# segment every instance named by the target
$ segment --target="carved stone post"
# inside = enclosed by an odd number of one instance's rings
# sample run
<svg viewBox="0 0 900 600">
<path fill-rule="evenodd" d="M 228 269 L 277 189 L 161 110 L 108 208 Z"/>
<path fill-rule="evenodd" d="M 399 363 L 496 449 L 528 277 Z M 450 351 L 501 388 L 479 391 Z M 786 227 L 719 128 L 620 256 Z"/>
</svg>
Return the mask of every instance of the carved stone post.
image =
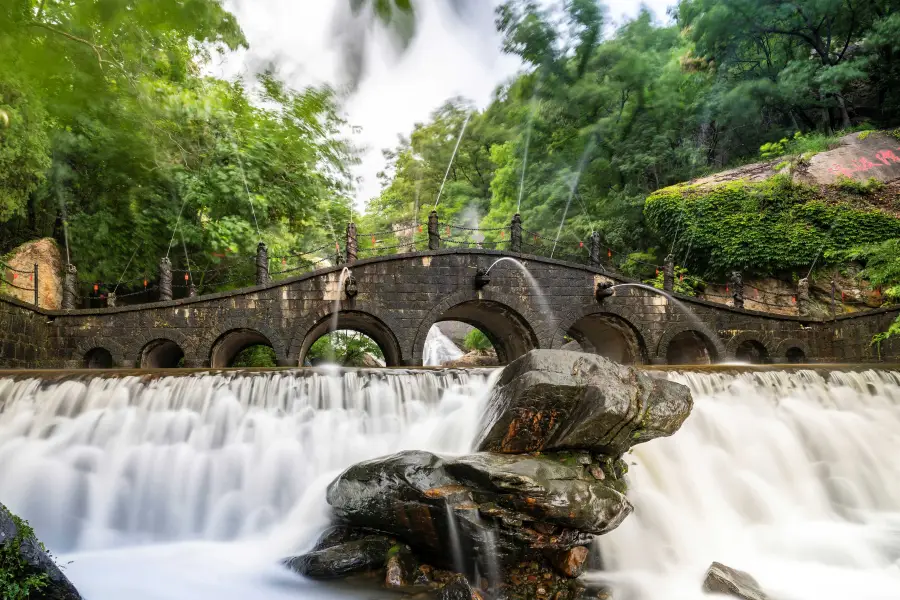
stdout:
<svg viewBox="0 0 900 600">
<path fill-rule="evenodd" d="M 172 286 L 172 266 L 170 261 L 167 257 L 163 257 L 160 261 L 159 266 L 159 301 L 165 301 L 172 300 L 173 295 Z"/>
<path fill-rule="evenodd" d="M 188 296 L 192 298 L 197 296 L 197 288 L 192 278 L 191 280 L 188 287 Z"/>
<path fill-rule="evenodd" d="M 744 308 L 744 286 L 741 271 L 734 271 L 731 275 L 732 294 L 734 302 L 734 307 L 742 309 Z"/>
<path fill-rule="evenodd" d="M 256 285 L 266 285 L 270 283 L 269 270 L 267 247 L 264 242 L 259 242 L 256 255 Z"/>
<path fill-rule="evenodd" d="M 107 296 L 107 307 L 110 308 L 115 308 L 117 304 L 117 296 L 115 292 L 110 292 Z"/>
<path fill-rule="evenodd" d="M 664 271 L 664 290 L 668 292 L 674 291 L 675 272 L 674 267 L 674 256 L 670 254 L 665 258 Z"/>
<path fill-rule="evenodd" d="M 437 211 L 432 211 L 429 216 L 428 221 L 429 250 L 437 250 L 440 248 L 439 221 Z"/>
<path fill-rule="evenodd" d="M 798 283 L 798 291 L 797 295 L 798 313 L 801 317 L 809 316 L 810 312 L 810 303 L 809 282 L 808 278 L 802 278 Z"/>
<path fill-rule="evenodd" d="M 601 238 L 600 233 L 595 231 L 591 233 L 590 242 L 590 265 L 593 267 L 600 267 L 602 263 L 601 254 Z"/>
<path fill-rule="evenodd" d="M 357 228 L 356 224 L 351 222 L 347 224 L 346 233 L 346 264 L 352 264 L 356 262 L 358 254 L 358 245 Z"/>
<path fill-rule="evenodd" d="M 78 296 L 77 287 L 77 268 L 72 264 L 67 264 L 65 271 L 63 290 L 62 309 L 69 310 L 75 309 Z"/>
<path fill-rule="evenodd" d="M 520 214 L 516 213 L 513 218 L 510 227 L 510 252 L 521 253 L 522 243 L 522 223 Z"/>
</svg>

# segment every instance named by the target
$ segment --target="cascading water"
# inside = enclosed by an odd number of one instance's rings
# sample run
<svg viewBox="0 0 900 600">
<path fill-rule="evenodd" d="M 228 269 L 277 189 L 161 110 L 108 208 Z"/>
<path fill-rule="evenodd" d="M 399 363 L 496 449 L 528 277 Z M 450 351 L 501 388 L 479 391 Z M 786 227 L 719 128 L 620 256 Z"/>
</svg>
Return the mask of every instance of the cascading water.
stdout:
<svg viewBox="0 0 900 600">
<path fill-rule="evenodd" d="M 900 372 L 835 372 L 824 376 L 811 371 L 746 373 L 741 375 L 684 373 L 670 376 L 692 388 L 696 406 L 683 428 L 672 437 L 636 447 L 630 457 L 629 494 L 636 510 L 618 529 L 598 541 L 608 576 L 618 590 L 616 599 L 703 599 L 699 584 L 712 560 L 752 573 L 771 597 L 781 600 L 883 600 L 900 598 L 900 409 Z"/>
<path fill-rule="evenodd" d="M 426 338 L 423 360 L 424 366 L 440 366 L 448 362 L 456 360 L 464 356 L 464 352 L 436 326 L 432 326 Z"/>
<path fill-rule="evenodd" d="M 88 600 L 264 600 L 361 597 L 354 589 L 325 587 L 302 580 L 278 566 L 279 558 L 306 548 L 327 522 L 325 487 L 340 470 L 355 462 L 408 448 L 458 454 L 470 450 L 490 381 L 489 371 L 338 371 L 322 370 L 248 374 L 40 379 L 0 378 L 0 500 L 31 521 Z M 639 446 L 630 456 L 629 493 L 636 510 L 621 527 L 599 541 L 606 571 L 587 576 L 609 581 L 623 600 L 698 599 L 704 570 L 714 559 L 750 572 L 778 600 L 882 600 L 898 598 L 900 573 L 900 374 L 887 372 L 837 372 L 826 375 L 803 371 L 732 374 L 673 373 L 669 376 L 692 387 L 695 411 L 675 437 Z"/>
</svg>

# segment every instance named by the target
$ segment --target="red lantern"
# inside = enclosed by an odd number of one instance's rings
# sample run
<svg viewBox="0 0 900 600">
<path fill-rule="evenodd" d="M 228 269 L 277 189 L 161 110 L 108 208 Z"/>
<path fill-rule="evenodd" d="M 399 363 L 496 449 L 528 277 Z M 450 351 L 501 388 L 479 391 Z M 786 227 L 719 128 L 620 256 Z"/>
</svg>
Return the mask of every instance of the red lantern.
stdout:
<svg viewBox="0 0 900 600">
<path fill-rule="evenodd" d="M 450 228 L 451 227 L 447 226 L 445 232 L 447 236 L 450 236 L 451 232 Z"/>
<path fill-rule="evenodd" d="M 338 242 L 335 243 L 336 251 L 336 252 L 340 253 L 340 247 Z"/>
<path fill-rule="evenodd" d="M 684 276 L 682 273 L 680 276 L 680 281 L 684 282 Z"/>
<path fill-rule="evenodd" d="M 186 282 L 189 281 L 189 274 L 187 273 L 184 274 L 184 279 Z"/>
<path fill-rule="evenodd" d="M 583 242 L 579 242 L 579 248 L 583 248 L 584 247 L 584 243 Z"/>
<path fill-rule="evenodd" d="M 421 233 L 423 232 L 423 228 L 420 224 L 418 227 L 418 232 Z"/>
<path fill-rule="evenodd" d="M 13 272 L 13 279 L 17 279 L 18 275 L 17 273 Z"/>
<path fill-rule="evenodd" d="M 797 298 L 796 296 L 792 296 L 792 303 L 796 304 L 797 302 Z"/>
<path fill-rule="evenodd" d="M 612 254 L 611 250 L 608 250 L 608 258 L 610 259 L 612 258 Z"/>
<path fill-rule="evenodd" d="M 656 271 L 656 275 L 658 278 L 659 274 L 659 270 L 657 267 Z"/>
<path fill-rule="evenodd" d="M 95 293 L 98 292 L 99 289 L 99 285 L 95 283 L 93 286 L 93 289 Z"/>
<path fill-rule="evenodd" d="M 726 290 L 726 294 L 731 292 L 730 291 L 730 290 L 728 286 L 726 284 L 725 292 Z"/>
<path fill-rule="evenodd" d="M 505 230 L 501 230 L 500 232 L 500 236 L 502 240 L 505 236 Z"/>
<path fill-rule="evenodd" d="M 146 288 L 148 285 L 148 280 L 146 279 L 144 279 L 143 282 L 144 287 Z"/>
<path fill-rule="evenodd" d="M 371 240 L 373 246 L 377 244 L 376 238 L 375 235 L 372 235 Z"/>
</svg>

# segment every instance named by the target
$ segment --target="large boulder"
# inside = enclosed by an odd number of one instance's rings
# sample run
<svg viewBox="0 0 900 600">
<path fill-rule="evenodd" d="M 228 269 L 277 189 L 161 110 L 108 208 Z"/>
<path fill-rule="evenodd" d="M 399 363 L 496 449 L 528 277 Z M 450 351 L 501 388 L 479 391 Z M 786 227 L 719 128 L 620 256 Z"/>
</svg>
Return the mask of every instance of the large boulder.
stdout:
<svg viewBox="0 0 900 600">
<path fill-rule="evenodd" d="M 35 537 L 30 527 L 23 521 L 14 515 L 0 503 L 0 575 L 0 592 L 6 592 L 5 586 L 13 584 L 29 588 L 28 600 L 80 600 L 81 596 L 48 554 L 42 545 Z"/>
<path fill-rule="evenodd" d="M 479 451 L 513 454 L 579 449 L 617 457 L 636 444 L 672 434 L 678 430 L 692 409 L 692 398 L 687 387 L 610 361 L 600 356 L 566 351 L 533 350 L 505 368 L 490 398 L 477 447 Z"/>
<path fill-rule="evenodd" d="M 494 563 L 510 564 L 589 545 L 594 536 L 616 528 L 632 510 L 631 504 L 616 487 L 620 480 L 610 462 L 594 459 L 589 453 L 530 456 L 512 456 L 484 453 L 456 458 L 445 458 L 426 452 L 410 451 L 355 465 L 338 477 L 328 488 L 327 499 L 339 521 L 354 527 L 377 530 L 402 540 L 435 564 L 460 571 L 471 571 L 473 564 L 459 564 L 468 559 L 475 561 L 485 573 Z"/>
<path fill-rule="evenodd" d="M 742 600 L 768 600 L 768 596 L 764 593 L 756 580 L 749 574 L 714 561 L 707 571 L 703 586 L 703 590 L 708 593 L 727 595 Z"/>
</svg>

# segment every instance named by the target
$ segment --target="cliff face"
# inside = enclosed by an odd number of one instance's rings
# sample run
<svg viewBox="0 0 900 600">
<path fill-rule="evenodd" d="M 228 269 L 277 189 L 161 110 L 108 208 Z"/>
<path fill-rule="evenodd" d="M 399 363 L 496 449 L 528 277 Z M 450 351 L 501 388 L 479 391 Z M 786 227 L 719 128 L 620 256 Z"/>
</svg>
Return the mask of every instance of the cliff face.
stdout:
<svg viewBox="0 0 900 600">
<path fill-rule="evenodd" d="M 46 238 L 22 244 L 1 260 L 15 271 L 7 269 L 2 278 L 13 283 L 19 287 L 2 286 L 2 293 L 32 305 L 34 300 L 33 291 L 18 288 L 33 288 L 33 277 L 31 273 L 36 263 L 38 267 L 38 287 L 40 308 L 51 309 L 60 309 L 62 297 L 62 258 L 59 248 L 53 239 Z M 28 274 L 17 271 L 26 271 Z"/>
</svg>

